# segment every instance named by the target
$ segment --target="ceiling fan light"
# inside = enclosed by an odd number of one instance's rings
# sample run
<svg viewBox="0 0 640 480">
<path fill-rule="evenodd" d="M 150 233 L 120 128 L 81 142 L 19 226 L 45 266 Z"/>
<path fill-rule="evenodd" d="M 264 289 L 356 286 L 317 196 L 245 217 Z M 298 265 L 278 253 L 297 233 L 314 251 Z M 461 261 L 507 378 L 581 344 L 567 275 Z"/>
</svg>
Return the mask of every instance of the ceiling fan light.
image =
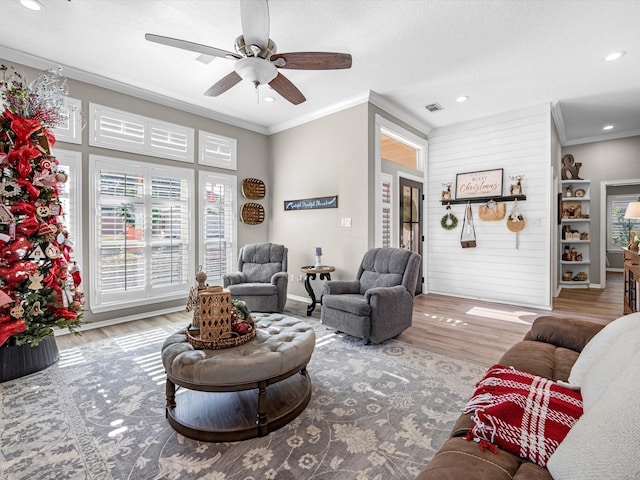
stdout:
<svg viewBox="0 0 640 480">
<path fill-rule="evenodd" d="M 276 67 L 270 62 L 262 58 L 250 57 L 246 57 L 237 61 L 234 68 L 243 80 L 248 80 L 257 86 L 267 84 L 273 80 L 278 74 Z"/>
</svg>

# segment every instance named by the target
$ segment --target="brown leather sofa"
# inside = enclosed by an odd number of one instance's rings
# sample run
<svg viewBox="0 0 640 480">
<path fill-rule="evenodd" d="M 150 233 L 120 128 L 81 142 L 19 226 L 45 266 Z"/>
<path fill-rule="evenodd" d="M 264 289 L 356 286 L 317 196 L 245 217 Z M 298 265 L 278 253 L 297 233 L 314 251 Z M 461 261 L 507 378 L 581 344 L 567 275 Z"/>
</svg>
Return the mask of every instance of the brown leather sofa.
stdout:
<svg viewBox="0 0 640 480">
<path fill-rule="evenodd" d="M 500 449 L 495 454 L 488 450 L 481 451 L 477 443 L 463 439 L 472 426 L 471 414 L 463 414 L 453 427 L 451 435 L 416 480 L 554 480 L 548 471 L 534 463 Z M 543 316 L 536 319 L 524 339 L 513 346 L 504 354 L 498 363 L 550 379 L 567 381 L 573 365 L 584 347 L 591 338 L 602 329 L 604 325 L 577 320 L 547 316 Z"/>
</svg>

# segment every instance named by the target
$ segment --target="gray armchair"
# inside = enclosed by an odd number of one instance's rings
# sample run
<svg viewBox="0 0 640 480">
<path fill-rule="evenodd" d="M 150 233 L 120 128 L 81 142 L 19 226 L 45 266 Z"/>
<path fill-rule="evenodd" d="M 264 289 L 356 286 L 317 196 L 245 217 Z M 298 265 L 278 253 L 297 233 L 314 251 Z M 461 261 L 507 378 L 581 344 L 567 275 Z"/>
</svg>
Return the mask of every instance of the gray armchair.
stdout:
<svg viewBox="0 0 640 480">
<path fill-rule="evenodd" d="M 228 274 L 223 276 L 224 287 L 230 291 L 232 298 L 245 301 L 249 309 L 256 312 L 282 312 L 286 303 L 288 279 L 287 268 L 287 248 L 282 245 L 270 243 L 260 243 L 256 244 L 248 244 L 241 248 L 238 257 L 238 272 Z"/>
<path fill-rule="evenodd" d="M 366 252 L 359 268 L 356 280 L 346 281 L 329 281 L 324 284 L 322 301 L 321 322 L 325 325 L 350 335 L 362 338 L 370 342 L 378 343 L 398 335 L 411 326 L 412 320 L 413 302 L 420 268 L 421 256 L 411 251 L 394 248 L 374 248 Z"/>
</svg>

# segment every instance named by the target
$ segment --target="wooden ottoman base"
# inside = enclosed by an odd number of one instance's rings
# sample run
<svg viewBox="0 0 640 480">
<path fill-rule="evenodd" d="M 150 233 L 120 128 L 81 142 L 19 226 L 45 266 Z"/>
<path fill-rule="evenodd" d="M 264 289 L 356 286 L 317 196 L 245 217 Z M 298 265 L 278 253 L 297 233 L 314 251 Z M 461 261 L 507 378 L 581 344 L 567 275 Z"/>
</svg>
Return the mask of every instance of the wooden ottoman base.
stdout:
<svg viewBox="0 0 640 480">
<path fill-rule="evenodd" d="M 304 366 L 275 379 L 262 381 L 257 384 L 237 385 L 228 388 L 212 387 L 203 392 L 203 386 L 183 385 L 187 390 L 180 392 L 176 402 L 176 383 L 167 377 L 166 386 L 167 399 L 166 416 L 171 426 L 178 432 L 185 436 L 196 440 L 210 442 L 223 442 L 238 441 L 267 435 L 287 424 L 303 412 L 311 398 L 311 381 Z"/>
</svg>

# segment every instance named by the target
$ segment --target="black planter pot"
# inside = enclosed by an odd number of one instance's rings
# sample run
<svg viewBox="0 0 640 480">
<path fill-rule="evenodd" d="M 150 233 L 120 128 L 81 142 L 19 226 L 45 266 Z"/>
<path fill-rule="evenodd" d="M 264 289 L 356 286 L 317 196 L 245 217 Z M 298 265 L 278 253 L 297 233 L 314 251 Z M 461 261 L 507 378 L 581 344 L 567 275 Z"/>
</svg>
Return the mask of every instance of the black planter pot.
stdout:
<svg viewBox="0 0 640 480">
<path fill-rule="evenodd" d="M 0 347 L 0 382 L 4 382 L 37 372 L 49 366 L 58 361 L 59 357 L 59 353 L 54 336 L 48 336 L 42 340 L 38 346 L 33 347 L 29 344 L 17 346 L 6 346 Z"/>
</svg>

